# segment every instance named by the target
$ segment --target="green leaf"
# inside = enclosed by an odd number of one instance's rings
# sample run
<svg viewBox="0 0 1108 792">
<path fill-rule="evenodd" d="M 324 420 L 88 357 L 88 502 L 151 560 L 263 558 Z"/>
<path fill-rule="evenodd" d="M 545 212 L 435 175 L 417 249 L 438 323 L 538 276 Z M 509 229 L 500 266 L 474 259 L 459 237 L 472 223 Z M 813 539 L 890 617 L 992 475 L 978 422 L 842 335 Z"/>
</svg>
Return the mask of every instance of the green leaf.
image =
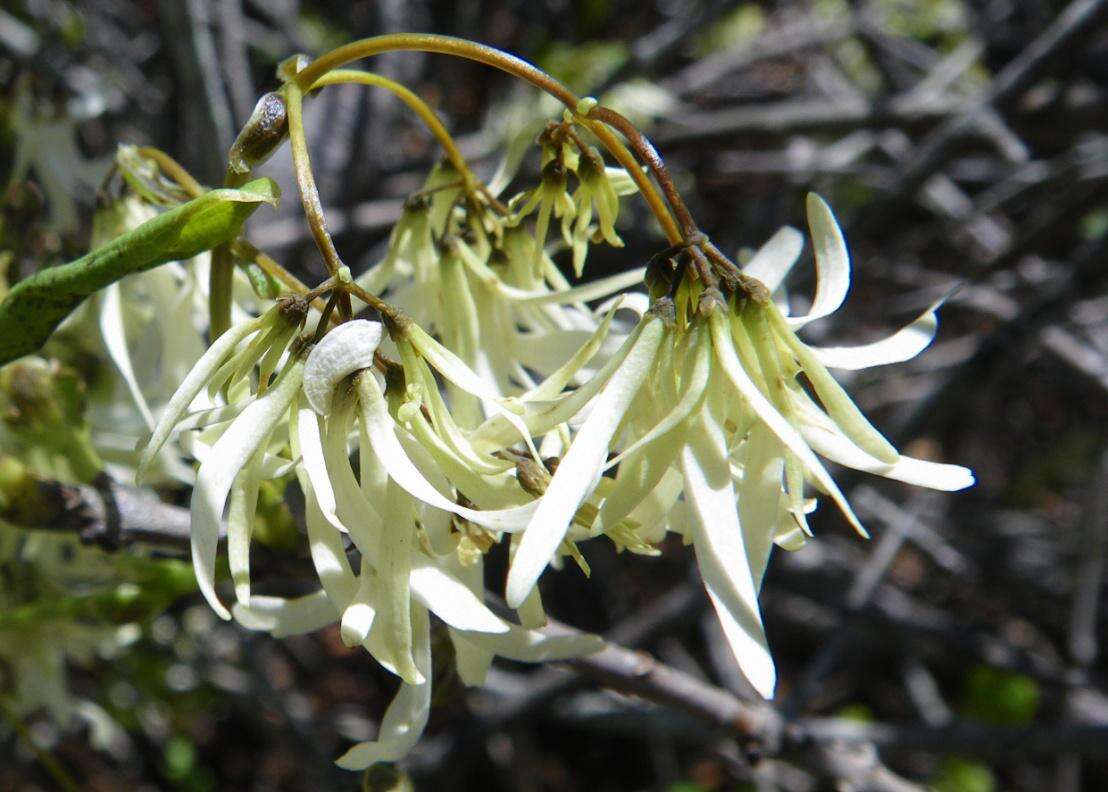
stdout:
<svg viewBox="0 0 1108 792">
<path fill-rule="evenodd" d="M 262 203 L 277 206 L 280 191 L 270 179 L 257 179 L 238 189 L 216 189 L 156 217 L 75 261 L 43 270 L 19 282 L 0 304 L 0 365 L 35 351 L 43 345 L 57 326 L 88 296 L 129 274 L 144 271 L 166 262 L 186 259 L 234 239 L 248 216 Z"/>
</svg>

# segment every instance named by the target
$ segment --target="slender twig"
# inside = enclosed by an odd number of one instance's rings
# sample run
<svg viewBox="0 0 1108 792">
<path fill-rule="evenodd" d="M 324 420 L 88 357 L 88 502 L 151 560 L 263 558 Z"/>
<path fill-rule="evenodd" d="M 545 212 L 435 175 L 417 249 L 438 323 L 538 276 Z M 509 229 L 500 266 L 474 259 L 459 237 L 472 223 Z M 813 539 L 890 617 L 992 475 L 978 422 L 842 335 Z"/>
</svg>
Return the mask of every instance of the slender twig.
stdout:
<svg viewBox="0 0 1108 792">
<path fill-rule="evenodd" d="M 340 47 L 318 58 L 297 74 L 296 83 L 304 90 L 313 85 L 326 73 L 360 59 L 391 51 L 425 51 L 451 55 L 487 64 L 526 81 L 552 95 L 575 114 L 581 106 L 581 100 L 565 86 L 538 68 L 517 57 L 492 47 L 463 39 L 443 35 L 402 33 L 384 35 L 360 40 Z M 681 241 L 681 232 L 653 184 L 643 173 L 628 150 L 605 124 L 587 116 L 578 116 L 581 120 L 628 173 L 639 188 L 640 192 L 671 242 Z"/>
<path fill-rule="evenodd" d="M 809 738 L 820 742 L 869 743 L 881 748 L 1004 758 L 1031 755 L 1054 755 L 1065 752 L 1094 756 L 1103 755 L 1108 739 L 1108 725 L 1080 725 L 1052 724 L 1019 728 L 1015 727 L 991 726 L 969 722 L 953 722 L 939 727 L 866 723 L 840 718 L 809 718 L 798 723 L 799 729 Z"/>
<path fill-rule="evenodd" d="M 312 170 L 303 122 L 302 105 L 302 92 L 297 82 L 288 82 L 283 89 L 287 110 L 289 137 L 295 176 L 304 213 L 319 251 L 330 275 L 334 277 L 344 265 L 330 235 Z M 339 302 L 339 315 L 345 321 L 353 314 L 348 296 L 341 294 Z"/>
<path fill-rule="evenodd" d="M 690 237 L 697 233 L 697 226 L 679 193 L 666 168 L 662 157 L 653 144 L 623 115 L 609 108 L 596 106 L 588 113 L 589 117 L 599 120 L 620 132 L 628 141 L 638 155 L 651 170 L 673 212 L 686 238 Z"/>
<path fill-rule="evenodd" d="M 153 160 L 164 173 L 183 189 L 190 198 L 197 198 L 205 192 L 204 188 L 180 163 L 167 153 L 157 148 L 144 146 L 137 149 L 137 153 L 144 157 Z"/>
<path fill-rule="evenodd" d="M 355 282 L 344 284 L 344 288 L 351 294 L 356 297 L 386 318 L 396 321 L 402 319 L 402 314 L 395 308 L 380 298 L 366 290 Z"/>
<path fill-rule="evenodd" d="M 325 74 L 308 89 L 313 90 L 330 85 L 345 84 L 358 84 L 385 89 L 392 93 L 416 114 L 439 143 L 451 163 L 462 177 L 467 191 L 480 191 L 482 195 L 488 196 L 498 211 L 507 214 L 507 207 L 478 187 L 478 180 L 447 129 L 433 109 L 419 96 L 403 85 L 382 75 L 370 72 L 346 69 L 337 69 Z"/>
<path fill-rule="evenodd" d="M 24 529 L 77 534 L 84 543 L 110 551 L 135 543 L 184 551 L 189 547 L 190 514 L 187 509 L 164 503 L 146 490 L 118 483 L 107 476 L 101 476 L 93 485 L 70 484 L 39 476 L 30 471 L 24 471 L 25 482 L 8 494 L 8 501 L 4 509 L 4 520 Z"/>
<path fill-rule="evenodd" d="M 296 181 L 303 209 L 317 247 L 331 276 L 335 276 L 343 264 L 328 231 L 325 217 L 314 178 L 304 128 L 302 106 L 302 90 L 294 83 L 289 83 L 284 90 L 288 119 L 289 137 Z"/>
</svg>

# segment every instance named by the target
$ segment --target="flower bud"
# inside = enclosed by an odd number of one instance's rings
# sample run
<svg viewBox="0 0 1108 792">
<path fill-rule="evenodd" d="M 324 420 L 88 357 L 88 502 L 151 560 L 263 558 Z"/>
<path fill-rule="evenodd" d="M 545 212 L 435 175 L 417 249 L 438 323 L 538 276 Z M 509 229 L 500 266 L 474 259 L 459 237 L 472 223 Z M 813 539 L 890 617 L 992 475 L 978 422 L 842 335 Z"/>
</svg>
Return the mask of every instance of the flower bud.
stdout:
<svg viewBox="0 0 1108 792">
<path fill-rule="evenodd" d="M 286 138 L 288 130 L 287 125 L 287 112 L 284 100 L 279 93 L 271 92 L 262 96 L 257 103 L 251 115 L 229 150 L 228 157 L 229 168 L 234 172 L 240 174 L 247 174 L 256 166 L 264 162 Z"/>
</svg>

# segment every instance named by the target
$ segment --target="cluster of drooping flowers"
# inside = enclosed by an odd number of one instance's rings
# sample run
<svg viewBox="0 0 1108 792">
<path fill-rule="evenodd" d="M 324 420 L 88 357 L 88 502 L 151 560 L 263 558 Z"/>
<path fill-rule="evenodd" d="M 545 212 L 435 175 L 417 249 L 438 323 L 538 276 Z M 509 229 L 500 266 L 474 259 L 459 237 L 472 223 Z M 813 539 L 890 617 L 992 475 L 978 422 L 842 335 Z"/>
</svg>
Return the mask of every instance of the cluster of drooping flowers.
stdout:
<svg viewBox="0 0 1108 792">
<path fill-rule="evenodd" d="M 898 480 L 951 491 L 973 483 L 966 469 L 904 457 L 870 424 L 827 370 L 856 369 L 905 360 L 927 347 L 937 327 L 933 308 L 887 340 L 855 348 L 812 348 L 797 337 L 797 329 L 838 309 L 846 296 L 850 275 L 846 245 L 828 206 L 813 194 L 806 205 L 819 282 L 809 314 L 793 317 L 774 296 L 803 247 L 803 235 L 786 227 L 743 266 L 705 267 L 699 236 L 672 247 L 641 270 L 573 286 L 556 264 L 560 257 L 580 277 L 591 244 L 623 245 L 617 230 L 620 197 L 633 191 L 632 173 L 609 167 L 587 140 L 586 102 L 538 136 L 540 183 L 504 203 L 455 161 L 439 165 L 405 206 L 382 262 L 356 278 L 343 266 L 317 288 L 283 296 L 266 310 L 235 322 L 214 340 L 162 409 L 139 463 L 143 472 L 169 439 L 184 432 L 203 439 L 181 445 L 201 450 L 192 501 L 192 559 L 200 589 L 218 614 L 280 637 L 338 623 L 344 643 L 362 647 L 403 682 L 375 741 L 354 746 L 339 762 L 350 769 L 399 758 L 412 748 L 426 724 L 431 703 L 430 613 L 446 624 L 461 679 L 478 685 L 496 656 L 532 662 L 596 651 L 600 638 L 547 632 L 537 582 L 547 567 L 568 557 L 588 571 L 578 544 L 601 536 L 632 553 L 653 554 L 668 531 L 692 544 L 701 576 L 738 663 L 758 692 L 771 697 L 776 675 L 756 600 L 772 545 L 792 549 L 805 543 L 814 491 L 828 495 L 857 530 L 863 529 L 820 458 Z M 292 598 L 255 594 L 251 587 L 250 545 L 261 484 L 294 477 L 304 495 L 306 540 L 321 588 Z M 488 607 L 483 556 L 501 540 L 510 544 L 504 611 Z M 216 550 L 225 524 L 232 589 L 217 591 Z M 286 82 L 290 126 L 298 124 L 300 89 Z M 301 191 L 310 192 L 303 149 L 297 162 Z M 343 300 L 368 306 L 368 318 L 357 318 Z M 645 278 L 649 291 L 619 293 Z M 275 94 L 258 105 L 272 119 Z"/>
</svg>

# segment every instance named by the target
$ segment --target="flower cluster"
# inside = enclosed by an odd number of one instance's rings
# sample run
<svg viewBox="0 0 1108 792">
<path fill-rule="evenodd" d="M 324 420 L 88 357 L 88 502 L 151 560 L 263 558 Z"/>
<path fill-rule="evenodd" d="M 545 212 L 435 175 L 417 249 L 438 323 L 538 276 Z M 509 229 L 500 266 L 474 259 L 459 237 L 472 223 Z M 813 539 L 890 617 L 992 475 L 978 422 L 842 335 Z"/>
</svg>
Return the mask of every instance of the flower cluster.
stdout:
<svg viewBox="0 0 1108 792">
<path fill-rule="evenodd" d="M 827 495 L 859 533 L 865 532 L 821 459 L 928 488 L 958 490 L 974 481 L 965 468 L 904 457 L 862 414 L 828 369 L 856 369 L 906 360 L 926 348 L 936 331 L 935 307 L 884 341 L 853 348 L 810 347 L 796 331 L 840 308 L 850 283 L 849 257 L 840 229 L 824 200 L 809 195 L 806 212 L 819 280 L 809 313 L 793 317 L 778 291 L 805 243 L 800 231 L 784 228 L 738 269 L 696 233 L 636 271 L 573 286 L 555 262 L 564 251 L 567 266 L 580 277 L 592 244 L 623 245 L 617 230 L 620 197 L 632 193 L 642 174 L 609 167 L 586 139 L 593 104 L 585 103 L 540 133 L 539 184 L 504 202 L 455 161 L 440 164 L 405 205 L 382 261 L 355 279 L 340 265 L 319 215 L 302 138 L 297 138 L 300 90 L 286 83 L 293 150 L 305 206 L 333 276 L 317 288 L 283 296 L 272 307 L 237 321 L 212 343 L 161 410 L 141 457 L 140 474 L 174 436 L 199 462 L 191 503 L 193 564 L 200 589 L 218 615 L 282 637 L 336 623 L 347 646 L 361 646 L 403 682 L 374 741 L 355 746 L 338 761 L 350 769 L 398 759 L 413 747 L 426 723 L 431 703 L 431 613 L 446 626 L 461 679 L 479 685 L 496 656 L 532 663 L 590 652 L 602 646 L 597 636 L 549 632 L 537 583 L 545 569 L 569 558 L 588 573 L 579 543 L 604 536 L 619 549 L 650 556 L 669 531 L 693 546 L 701 577 L 741 670 L 763 696 L 773 696 L 776 676 L 756 599 L 773 544 L 792 550 L 807 541 L 815 492 Z M 251 587 L 250 548 L 260 490 L 266 481 L 295 481 L 303 495 L 307 546 L 321 587 L 313 593 L 288 598 L 256 594 Z M 484 585 L 484 556 L 502 540 L 508 544 L 507 610 L 490 608 Z M 217 549 L 224 523 L 234 600 L 229 603 L 216 582 Z M 648 292 L 624 291 L 645 279 Z"/>
</svg>

